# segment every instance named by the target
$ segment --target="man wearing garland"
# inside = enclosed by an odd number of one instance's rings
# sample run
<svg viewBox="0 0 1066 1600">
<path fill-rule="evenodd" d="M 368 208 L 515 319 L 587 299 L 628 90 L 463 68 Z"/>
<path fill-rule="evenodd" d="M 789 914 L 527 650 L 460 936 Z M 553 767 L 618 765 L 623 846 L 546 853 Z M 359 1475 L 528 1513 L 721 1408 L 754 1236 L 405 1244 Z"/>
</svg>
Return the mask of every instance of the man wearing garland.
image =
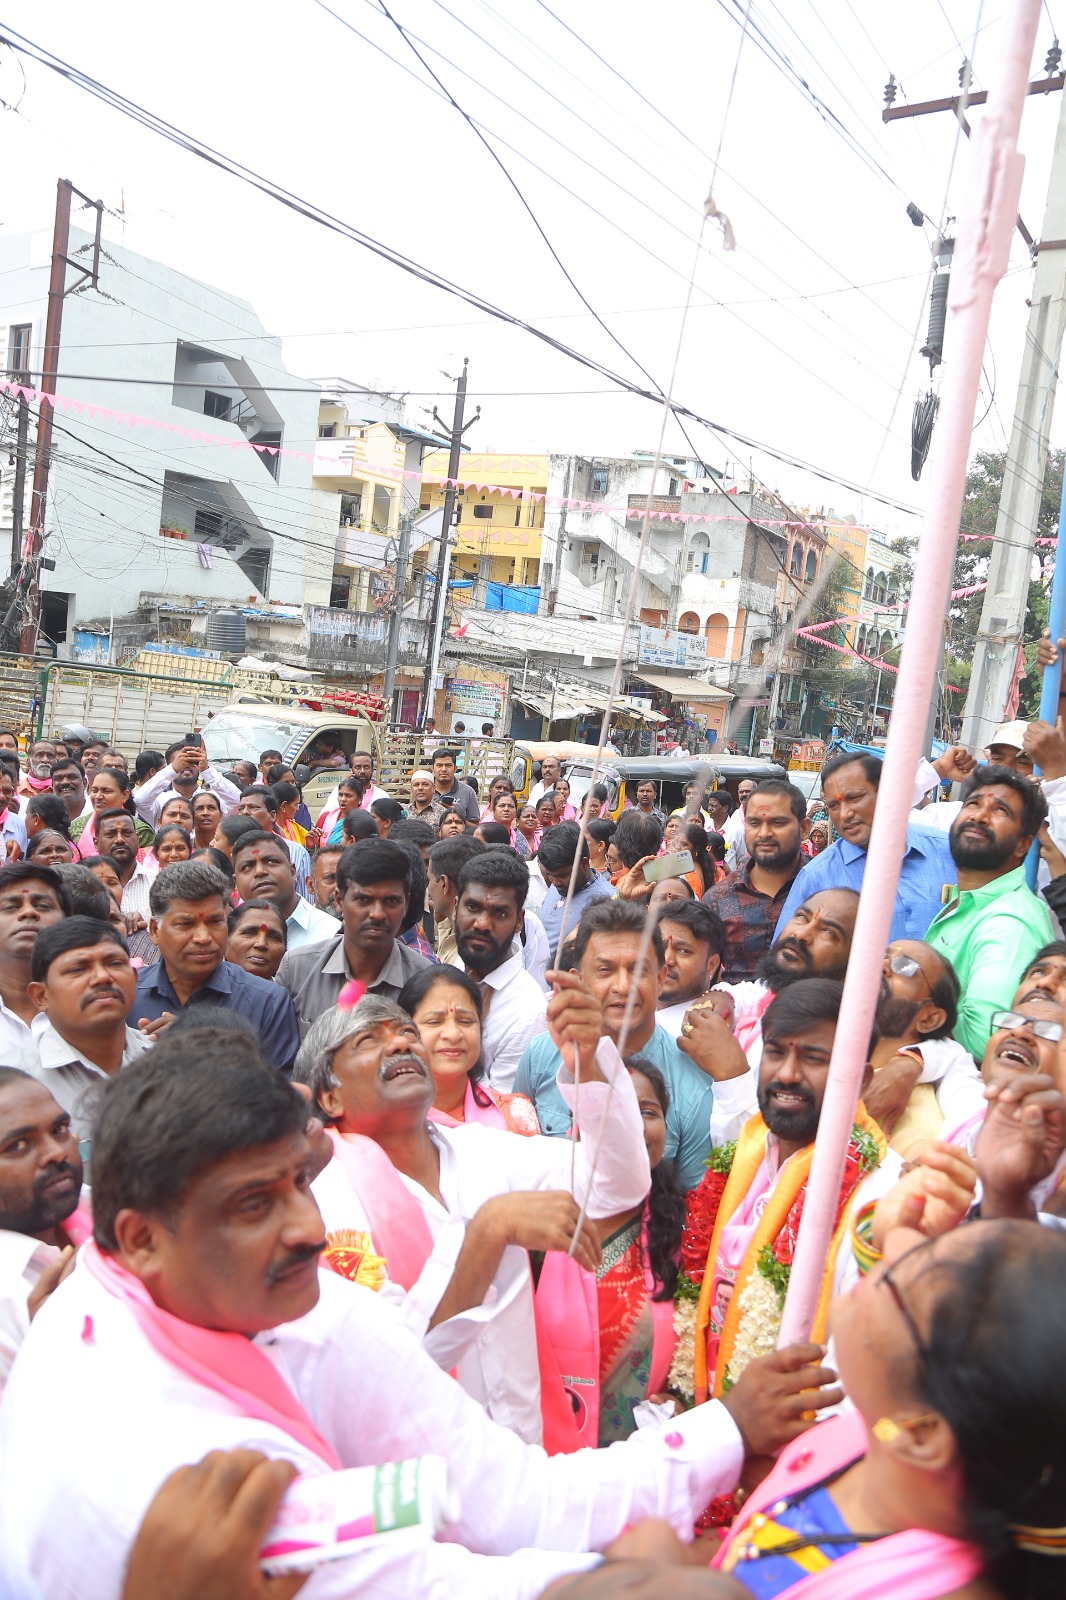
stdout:
<svg viewBox="0 0 1066 1600">
<path fill-rule="evenodd" d="M 728 1392 L 752 1357 L 775 1348 L 827 1079 L 843 988 L 838 981 L 811 977 L 791 984 L 776 996 L 763 1015 L 763 1052 L 759 1070 L 758 1113 L 745 1123 L 735 1144 L 714 1148 L 706 1176 L 689 1197 L 683 1240 L 678 1323 L 679 1345 L 670 1382 L 699 1401 Z M 824 1341 L 829 1299 L 848 1287 L 859 1273 L 847 1241 L 850 1215 L 877 1200 L 899 1177 L 902 1164 L 860 1102 L 848 1151 L 812 1338 Z M 699 1292 L 694 1318 L 685 1310 Z M 867 1062 L 876 1039 L 876 1030 L 865 1051 Z M 694 1321 L 694 1333 L 687 1338 L 684 1323 Z"/>
</svg>

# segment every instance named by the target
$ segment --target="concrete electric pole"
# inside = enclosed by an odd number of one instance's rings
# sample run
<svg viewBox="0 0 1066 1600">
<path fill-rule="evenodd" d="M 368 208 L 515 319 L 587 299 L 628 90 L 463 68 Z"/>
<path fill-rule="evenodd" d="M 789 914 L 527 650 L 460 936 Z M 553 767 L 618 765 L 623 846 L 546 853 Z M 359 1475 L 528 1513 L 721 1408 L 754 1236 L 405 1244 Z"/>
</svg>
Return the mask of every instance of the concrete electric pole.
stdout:
<svg viewBox="0 0 1066 1600">
<path fill-rule="evenodd" d="M 1041 501 L 1058 368 L 1066 322 L 1066 98 L 1064 94 L 1059 118 L 1041 238 L 1036 244 L 1019 216 L 1016 228 L 1034 254 L 1036 264 L 1024 353 L 988 575 L 961 733 L 962 742 L 973 750 L 982 748 L 1002 718 L 1023 639 L 1030 571 Z M 890 77 L 882 119 L 886 122 L 944 112 L 955 114 L 965 134 L 971 134 L 966 112 L 987 100 L 987 94 L 969 89 L 969 62 L 964 62 L 960 74 L 961 94 L 940 100 L 894 106 L 896 82 Z M 1028 84 L 1028 95 L 1062 92 L 1066 76 L 1058 71 L 1062 55 L 1056 39 L 1045 64 L 1045 76 Z"/>
<path fill-rule="evenodd" d="M 386 715 L 391 718 L 391 714 L 403 613 L 406 595 L 412 517 L 410 511 L 401 512 L 399 542 L 396 557 L 396 573 L 394 585 L 393 610 L 390 618 L 383 686 L 383 697 L 386 707 Z"/>
<path fill-rule="evenodd" d="M 1035 247 L 1036 264 L 1021 373 L 984 598 L 962 728 L 961 741 L 974 751 L 983 747 L 1002 718 L 1023 641 L 1029 581 L 1048 453 L 1048 444 L 1066 316 L 1066 94 L 1061 105 L 1041 240 Z"/>
<path fill-rule="evenodd" d="M 64 300 L 69 293 L 88 284 L 96 288 L 99 274 L 103 201 L 92 201 L 68 180 L 60 180 L 58 186 L 40 389 L 49 395 L 56 393 Z M 46 514 L 54 407 L 41 400 L 38 405 L 38 418 L 31 506 L 29 545 L 23 587 L 26 594 L 25 620 L 21 631 L 20 652 L 26 655 L 34 654 L 42 616 L 39 577 Z M 72 195 L 76 195 L 96 211 L 96 233 L 91 267 L 69 256 L 69 237 Z M 75 282 L 66 284 L 67 267 L 72 267 L 79 275 Z"/>
<path fill-rule="evenodd" d="M 468 358 L 464 358 L 462 373 L 456 381 L 456 397 L 450 434 L 450 450 L 448 470 L 448 483 L 445 496 L 436 580 L 429 660 L 423 682 L 421 716 L 433 715 L 434 682 L 440 655 L 441 639 L 446 612 L 446 592 L 455 504 L 455 480 L 458 474 L 462 436 L 465 430 L 464 417 L 468 370 Z M 479 419 L 481 409 L 479 405 L 467 428 Z M 434 406 L 433 417 L 442 428 L 443 422 Z"/>
</svg>

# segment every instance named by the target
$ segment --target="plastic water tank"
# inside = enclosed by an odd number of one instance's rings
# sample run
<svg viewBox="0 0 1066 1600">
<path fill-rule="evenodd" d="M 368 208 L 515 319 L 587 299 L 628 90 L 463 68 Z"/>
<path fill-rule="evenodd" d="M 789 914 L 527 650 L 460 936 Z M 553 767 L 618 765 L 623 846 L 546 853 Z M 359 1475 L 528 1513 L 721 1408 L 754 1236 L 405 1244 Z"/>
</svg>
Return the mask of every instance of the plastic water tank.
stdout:
<svg viewBox="0 0 1066 1600">
<path fill-rule="evenodd" d="M 242 613 L 235 609 L 221 609 L 211 613 L 208 618 L 206 628 L 206 648 L 219 651 L 223 654 L 243 654 L 246 646 L 246 620 Z"/>
</svg>

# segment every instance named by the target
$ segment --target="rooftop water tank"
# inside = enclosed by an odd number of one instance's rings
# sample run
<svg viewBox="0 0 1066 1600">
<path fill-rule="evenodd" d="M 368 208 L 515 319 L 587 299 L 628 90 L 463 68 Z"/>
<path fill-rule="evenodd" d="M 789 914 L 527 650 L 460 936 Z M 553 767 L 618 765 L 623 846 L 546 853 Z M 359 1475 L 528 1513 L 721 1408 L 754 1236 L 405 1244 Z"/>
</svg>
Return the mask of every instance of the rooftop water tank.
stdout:
<svg viewBox="0 0 1066 1600">
<path fill-rule="evenodd" d="M 225 655 L 243 654 L 246 647 L 246 620 L 242 613 L 235 609 L 221 609 L 211 613 L 208 618 L 206 628 L 206 649 L 216 650 Z"/>
</svg>

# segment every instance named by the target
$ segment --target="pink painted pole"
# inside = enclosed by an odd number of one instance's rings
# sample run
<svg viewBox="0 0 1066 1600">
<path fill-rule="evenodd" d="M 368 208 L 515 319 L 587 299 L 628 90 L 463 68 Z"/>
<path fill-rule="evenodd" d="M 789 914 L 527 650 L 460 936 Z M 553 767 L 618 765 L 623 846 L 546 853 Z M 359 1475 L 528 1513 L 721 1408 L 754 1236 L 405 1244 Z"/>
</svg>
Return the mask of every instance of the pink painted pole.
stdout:
<svg viewBox="0 0 1066 1600">
<path fill-rule="evenodd" d="M 808 1189 L 778 1342 L 782 1346 L 809 1338 L 828 1250 L 848 1139 L 861 1089 L 866 1052 L 856 1044 L 868 1038 L 875 1009 L 905 840 L 915 774 L 922 747 L 946 615 L 982 361 L 995 285 L 1007 267 L 1024 163 L 1016 147 L 1040 12 L 1040 0 L 1013 0 L 999 65 L 1001 74 L 973 140 L 970 191 L 960 219 L 948 306 L 946 375 L 927 481 L 927 509 L 917 555 L 910 609 L 858 915 Z"/>
</svg>

